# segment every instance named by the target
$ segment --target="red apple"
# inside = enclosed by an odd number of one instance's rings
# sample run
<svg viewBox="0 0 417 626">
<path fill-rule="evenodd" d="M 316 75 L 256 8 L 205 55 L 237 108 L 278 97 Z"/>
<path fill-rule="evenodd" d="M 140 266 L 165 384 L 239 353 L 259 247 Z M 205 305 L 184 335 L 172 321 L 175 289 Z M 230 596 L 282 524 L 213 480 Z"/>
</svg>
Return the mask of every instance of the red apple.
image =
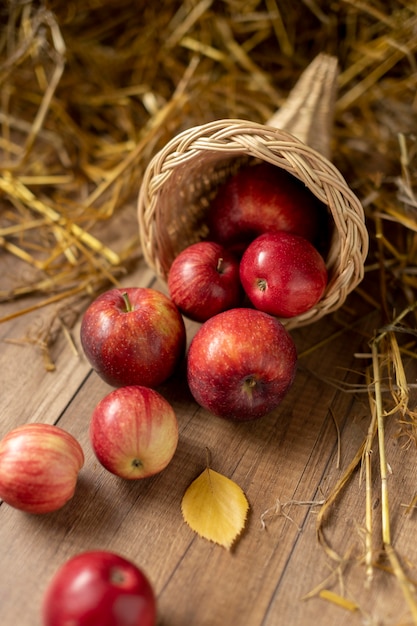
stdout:
<svg viewBox="0 0 417 626">
<path fill-rule="evenodd" d="M 200 405 L 219 417 L 242 421 L 259 418 L 267 414 L 278 406 L 291 386 L 295 375 L 297 358 L 295 345 L 289 333 L 277 319 L 265 313 L 250 308 L 235 308 L 216 315 L 202 325 L 191 342 L 187 357 L 187 377 L 190 390 L 194 398 Z"/>
<path fill-rule="evenodd" d="M 159 291 L 149 288 L 114 288 L 97 297 L 86 310 L 81 323 L 81 342 L 88 360 L 99 375 L 109 384 L 115 387 L 126 385 L 140 385 L 156 387 L 170 377 L 174 372 L 185 351 L 186 334 L 183 318 L 172 300 Z"/>
<path fill-rule="evenodd" d="M 241 254 L 250 241 L 265 232 L 286 231 L 301 235 L 315 243 L 322 239 L 322 231 L 326 228 L 327 216 L 324 206 L 303 183 L 289 173 L 266 162 L 245 166 L 227 180 L 220 188 L 210 207 L 208 218 L 210 238 Z"/>
<path fill-rule="evenodd" d="M 241 304 L 242 292 L 239 275 L 239 262 L 237 258 L 217 242 L 203 241 L 191 245 L 184 249 L 173 261 L 168 276 L 168 286 L 171 297 L 179 309 L 189 318 L 199 322 L 203 322 L 218 313 Z"/>
<path fill-rule="evenodd" d="M 162 471 L 170 462 L 176 450 L 178 441 L 178 425 L 175 413 L 171 405 L 155 390 L 140 386 L 124 386 L 116 389 L 109 393 L 98 403 L 93 412 L 89 431 L 91 444 L 99 461 L 107 470 L 120 477 L 127 479 L 139 479 L 151 476 Z"/>
<path fill-rule="evenodd" d="M 258 237 L 250 244 L 243 254 L 240 265 L 240 274 L 242 285 L 251 302 L 257 309 L 282 318 L 289 318 L 304 313 L 313 307 L 321 298 L 325 290 L 327 282 L 327 270 L 323 258 L 310 242 L 299 236 L 284 232 L 266 233 Z"/>
<path fill-rule="evenodd" d="M 156 601 L 153 589 L 147 577 L 134 563 L 119 555 L 108 551 L 87 551 L 70 558 L 53 576 L 44 594 L 42 609 L 44 626 L 156 626 Z"/>
<path fill-rule="evenodd" d="M 71 434 L 54 425 L 39 423 L 32 423 L 19 426 L 6 434 L 0 442 L 0 498 L 13 507 L 31 513 L 48 513 L 60 508 L 73 497 L 79 472 L 84 463 L 83 451 L 79 443 Z"/>
</svg>

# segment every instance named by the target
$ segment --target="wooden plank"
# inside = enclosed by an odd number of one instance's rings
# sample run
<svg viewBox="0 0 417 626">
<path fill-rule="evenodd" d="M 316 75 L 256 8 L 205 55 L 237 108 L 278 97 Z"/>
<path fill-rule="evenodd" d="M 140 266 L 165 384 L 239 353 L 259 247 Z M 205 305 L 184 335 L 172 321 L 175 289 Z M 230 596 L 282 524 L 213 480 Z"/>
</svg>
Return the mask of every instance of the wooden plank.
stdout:
<svg viewBox="0 0 417 626">
<path fill-rule="evenodd" d="M 373 514 L 372 536 L 373 556 L 372 578 L 368 578 L 364 564 L 365 516 L 365 482 L 360 483 L 358 471 L 354 474 L 348 486 L 337 501 L 324 532 L 331 548 L 339 554 L 342 560 L 338 563 L 327 557 L 317 541 L 315 515 L 310 514 L 296 544 L 284 576 L 275 593 L 265 624 L 274 624 L 273 616 L 279 610 L 283 623 L 299 624 L 312 622 L 322 615 L 322 623 L 336 623 L 342 626 L 368 624 L 409 624 L 413 623 L 404 595 L 388 561 L 382 554 L 380 482 L 378 478 L 378 448 L 376 444 L 373 450 L 372 510 Z M 389 487 L 393 545 L 410 580 L 415 580 L 415 563 L 417 555 L 415 540 L 415 515 L 407 509 L 415 494 L 415 470 L 417 459 L 415 447 L 405 449 L 398 440 L 398 422 L 395 417 L 387 422 L 386 443 L 387 458 L 392 466 L 392 474 L 389 479 Z M 356 400 L 350 411 L 342 434 L 345 462 L 337 472 L 332 458 L 328 465 L 329 478 L 327 491 L 333 487 L 348 463 L 359 447 L 355 431 L 359 422 L 366 431 L 366 421 L 361 400 Z M 357 604 L 357 610 L 353 612 L 321 599 L 317 594 L 311 599 L 304 601 L 288 601 L 290 597 L 300 599 L 321 586 Z"/>
</svg>

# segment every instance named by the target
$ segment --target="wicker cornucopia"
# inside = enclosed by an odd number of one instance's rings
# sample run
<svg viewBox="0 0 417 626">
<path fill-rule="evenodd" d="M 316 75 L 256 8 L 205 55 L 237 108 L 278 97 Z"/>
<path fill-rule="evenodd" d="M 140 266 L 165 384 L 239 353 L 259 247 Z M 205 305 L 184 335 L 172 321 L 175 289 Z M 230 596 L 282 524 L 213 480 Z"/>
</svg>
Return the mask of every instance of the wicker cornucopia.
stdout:
<svg viewBox="0 0 417 626">
<path fill-rule="evenodd" d="M 328 159 L 338 61 L 332 57 L 321 53 L 307 68 L 290 94 L 286 103 L 266 125 L 238 119 L 223 119 L 188 129 L 175 137 L 153 157 L 145 172 L 138 199 L 138 216 L 142 250 L 146 261 L 161 279 L 166 280 L 171 263 L 177 254 L 188 245 L 207 236 L 206 219 L 210 204 L 220 184 L 243 163 L 253 160 L 262 160 L 284 169 L 302 181 L 328 208 L 331 224 L 328 251 L 325 259 L 329 275 L 329 282 L 323 297 L 315 307 L 304 314 L 283 321 L 287 329 L 311 323 L 340 307 L 348 295 L 363 278 L 364 264 L 368 249 L 368 236 L 361 204 L 338 170 Z"/>
</svg>

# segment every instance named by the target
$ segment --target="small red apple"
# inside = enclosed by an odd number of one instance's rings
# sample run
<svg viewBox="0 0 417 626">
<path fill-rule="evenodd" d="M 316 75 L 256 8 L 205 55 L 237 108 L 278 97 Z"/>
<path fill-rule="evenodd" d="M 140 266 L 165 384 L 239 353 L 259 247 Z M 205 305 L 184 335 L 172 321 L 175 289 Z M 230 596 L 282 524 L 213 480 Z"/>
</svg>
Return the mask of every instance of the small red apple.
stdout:
<svg viewBox="0 0 417 626">
<path fill-rule="evenodd" d="M 124 386 L 116 389 L 109 393 L 98 403 L 93 412 L 89 431 L 92 447 L 100 463 L 109 471 L 123 479 L 139 479 L 151 476 L 162 471 L 170 462 L 176 450 L 178 441 L 178 422 L 172 406 L 155 390 L 141 386 Z"/>
<path fill-rule="evenodd" d="M 327 270 L 323 258 L 310 242 L 299 236 L 284 232 L 265 233 L 254 240 L 245 251 L 242 257 L 240 265 L 240 273 L 241 281 L 245 291 L 253 305 L 260 310 L 279 317 L 288 318 L 304 313 L 313 307 L 321 298 L 325 290 L 327 282 Z"/>
<path fill-rule="evenodd" d="M 87 551 L 70 558 L 53 576 L 44 594 L 42 608 L 44 626 L 156 626 L 156 601 L 153 589 L 145 573 L 129 560 L 117 554 L 107 551 Z"/>
<path fill-rule="evenodd" d="M 141 385 L 156 387 L 169 378 L 174 372 L 185 351 L 186 333 L 182 316 L 171 299 L 154 288 L 113 288 L 97 297 L 89 306 L 83 316 L 80 333 L 83 349 L 89 361 L 98 374 L 109 384 L 115 387 L 126 385 Z"/>
<path fill-rule="evenodd" d="M 295 375 L 297 359 L 296 350 L 293 340 L 280 321 L 265 313 L 250 308 L 236 308 L 221 313 L 211 318 L 202 325 L 191 342 L 187 357 L 187 377 L 190 390 L 197 403 L 219 417 L 241 421 L 256 419 L 265 415 L 278 406 L 291 386 Z"/>
<path fill-rule="evenodd" d="M 59 509 L 73 497 L 79 472 L 84 463 L 84 452 L 77 440 L 68 432 L 54 425 L 39 423 L 32 423 L 19 426 L 7 433 L 0 442 L 0 498 L 13 507 L 29 513 L 48 513 Z"/>
<path fill-rule="evenodd" d="M 209 236 L 212 240 L 217 241 L 229 249 L 242 253 L 247 244 L 264 232 L 286 231 L 300 235 L 316 244 L 323 239 L 323 232 L 327 227 L 327 213 L 324 206 L 303 183 L 286 171 L 266 162 L 245 166 L 227 180 L 219 189 L 212 203 L 208 214 Z"/>
<path fill-rule="evenodd" d="M 203 322 L 219 312 L 238 306 L 241 301 L 243 292 L 240 282 L 239 273 L 239 261 L 234 255 L 216 242 L 202 241 L 191 245 L 184 249 L 173 261 L 168 276 L 168 288 L 172 299 L 183 314 L 196 321 Z"/>
</svg>

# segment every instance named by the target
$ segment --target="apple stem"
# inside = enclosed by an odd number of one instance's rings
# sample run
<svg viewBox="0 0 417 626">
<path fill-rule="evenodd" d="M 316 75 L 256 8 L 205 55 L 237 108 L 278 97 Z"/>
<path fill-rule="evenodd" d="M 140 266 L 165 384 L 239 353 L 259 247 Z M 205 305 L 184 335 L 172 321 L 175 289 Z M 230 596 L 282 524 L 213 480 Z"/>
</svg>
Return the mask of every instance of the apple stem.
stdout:
<svg viewBox="0 0 417 626">
<path fill-rule="evenodd" d="M 127 292 L 123 292 L 122 296 L 125 304 L 126 310 L 126 312 L 130 312 L 133 311 L 133 308 Z"/>
<path fill-rule="evenodd" d="M 117 586 L 122 586 L 125 581 L 125 576 L 123 572 L 120 568 L 115 567 L 111 569 L 109 578 L 112 584 L 113 584 Z"/>
<path fill-rule="evenodd" d="M 257 285 L 260 291 L 265 292 L 267 287 L 267 283 L 266 279 L 261 278 L 257 280 Z"/>
<path fill-rule="evenodd" d="M 219 274 L 222 274 L 223 272 L 223 262 L 224 260 L 221 256 L 219 259 L 218 257 L 217 265 L 216 269 Z"/>
<path fill-rule="evenodd" d="M 257 379 L 252 375 L 253 376 L 248 376 L 244 382 L 244 384 L 243 388 L 246 394 L 250 397 L 252 397 L 253 393 L 256 392 L 256 388 L 258 385 Z"/>
</svg>

